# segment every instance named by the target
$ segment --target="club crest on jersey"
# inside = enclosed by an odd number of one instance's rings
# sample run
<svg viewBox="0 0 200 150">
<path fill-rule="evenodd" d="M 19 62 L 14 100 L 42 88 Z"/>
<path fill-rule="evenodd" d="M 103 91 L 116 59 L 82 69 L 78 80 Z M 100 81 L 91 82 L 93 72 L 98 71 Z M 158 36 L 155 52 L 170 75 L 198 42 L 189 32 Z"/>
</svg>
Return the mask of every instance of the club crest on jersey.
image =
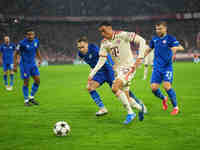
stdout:
<svg viewBox="0 0 200 150">
<path fill-rule="evenodd" d="M 165 40 L 163 40 L 163 44 L 166 44 L 168 42 Z"/>
<path fill-rule="evenodd" d="M 92 58 L 92 54 L 90 54 L 89 57 L 90 60 Z"/>
</svg>

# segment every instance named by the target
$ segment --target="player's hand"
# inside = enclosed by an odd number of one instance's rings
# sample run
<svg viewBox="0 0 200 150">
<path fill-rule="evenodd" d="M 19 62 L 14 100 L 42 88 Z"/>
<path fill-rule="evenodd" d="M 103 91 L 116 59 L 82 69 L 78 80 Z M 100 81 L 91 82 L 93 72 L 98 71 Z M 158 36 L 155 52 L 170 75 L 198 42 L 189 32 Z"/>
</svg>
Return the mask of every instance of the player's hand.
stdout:
<svg viewBox="0 0 200 150">
<path fill-rule="evenodd" d="M 88 84 L 91 80 L 92 82 L 92 77 L 88 76 Z"/>
<path fill-rule="evenodd" d="M 133 68 L 132 66 L 129 72 L 128 72 L 125 78 L 127 81 L 129 77 L 132 73 L 134 73 L 136 69 L 134 65 Z"/>
<path fill-rule="evenodd" d="M 132 66 L 129 72 L 131 73 L 135 72 L 136 68 L 134 65 L 133 68 Z"/>
<path fill-rule="evenodd" d="M 14 65 L 13 70 L 15 72 L 17 72 L 17 65 Z"/>
<path fill-rule="evenodd" d="M 181 44 L 179 47 L 180 51 L 184 51 L 184 48 Z"/>
<path fill-rule="evenodd" d="M 114 70 L 116 70 L 116 65 L 113 65 L 112 68 Z"/>
<path fill-rule="evenodd" d="M 42 60 L 38 60 L 38 67 L 40 67 L 42 62 Z"/>
</svg>

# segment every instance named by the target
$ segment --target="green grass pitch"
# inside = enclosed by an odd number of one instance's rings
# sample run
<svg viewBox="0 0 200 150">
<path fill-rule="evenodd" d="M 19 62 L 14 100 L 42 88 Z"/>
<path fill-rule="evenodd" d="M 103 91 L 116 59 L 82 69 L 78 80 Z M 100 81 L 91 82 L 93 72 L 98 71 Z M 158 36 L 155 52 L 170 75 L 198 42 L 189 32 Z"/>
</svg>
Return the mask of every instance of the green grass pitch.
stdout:
<svg viewBox="0 0 200 150">
<path fill-rule="evenodd" d="M 174 63 L 174 78 L 173 87 L 176 91 L 177 97 L 181 112 L 178 116 L 171 116 L 170 113 L 172 109 L 171 105 L 165 113 L 161 106 L 161 100 L 157 99 L 151 92 L 149 80 L 151 76 L 145 81 L 142 80 L 143 72 L 143 68 L 137 70 L 135 79 L 132 82 L 131 88 L 139 98 L 143 100 L 147 107 L 149 112 L 145 117 L 144 122 L 139 122 L 138 118 L 131 124 L 127 126 L 122 124 L 126 116 L 126 112 L 121 103 L 112 93 L 110 88 L 106 84 L 98 89 L 104 103 L 109 111 L 108 115 L 97 118 L 95 115 L 97 108 L 87 92 L 86 86 L 89 69 L 86 65 L 74 66 L 73 65 L 40 67 L 41 77 L 41 86 L 35 98 L 40 102 L 40 106 L 24 107 L 23 103 L 22 86 L 22 81 L 19 74 L 15 75 L 15 84 L 13 92 L 7 92 L 3 85 L 2 67 L 0 73 L 0 150 L 103 150 L 159 150 L 197 150 L 200 146 L 200 66 L 190 63 Z M 53 135 L 52 129 L 55 123 L 61 120 L 67 121 L 71 127 L 72 130 L 69 136 L 63 137 L 57 137 Z"/>
</svg>

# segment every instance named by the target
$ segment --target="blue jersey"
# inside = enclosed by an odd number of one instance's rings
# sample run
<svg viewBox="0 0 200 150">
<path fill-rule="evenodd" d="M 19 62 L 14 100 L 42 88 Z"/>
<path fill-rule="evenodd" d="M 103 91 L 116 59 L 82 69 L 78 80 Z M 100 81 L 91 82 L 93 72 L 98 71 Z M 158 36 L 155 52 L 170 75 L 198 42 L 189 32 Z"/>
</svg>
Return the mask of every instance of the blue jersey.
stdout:
<svg viewBox="0 0 200 150">
<path fill-rule="evenodd" d="M 176 38 L 172 36 L 167 34 L 167 35 L 163 36 L 165 37 L 154 36 L 150 42 L 150 48 L 155 49 L 154 52 L 154 68 L 157 69 L 172 68 L 172 59 L 173 53 L 171 49 L 171 48 L 179 45 L 179 43 L 176 39 Z"/>
<path fill-rule="evenodd" d="M 15 50 L 16 46 L 15 48 L 15 44 L 11 43 L 8 44 L 8 45 L 4 43 L 4 45 L 3 43 L 0 47 L 0 51 L 2 54 L 3 65 L 4 64 L 13 64 L 13 54 Z"/>
<path fill-rule="evenodd" d="M 89 44 L 88 47 L 88 52 L 85 54 L 83 54 L 79 51 L 78 53 L 79 57 L 83 59 L 91 68 L 94 68 L 96 65 L 99 59 L 99 47 L 93 44 Z M 113 62 L 110 55 L 108 55 L 108 59 L 104 65 L 99 71 L 103 71 L 105 70 L 112 69 Z"/>
<path fill-rule="evenodd" d="M 16 51 L 17 49 L 20 53 L 20 64 L 27 65 L 34 65 L 36 64 L 35 59 L 36 55 L 39 45 L 39 41 L 36 37 L 33 41 L 29 41 L 26 37 L 24 40 L 20 41 L 18 45 Z"/>
</svg>

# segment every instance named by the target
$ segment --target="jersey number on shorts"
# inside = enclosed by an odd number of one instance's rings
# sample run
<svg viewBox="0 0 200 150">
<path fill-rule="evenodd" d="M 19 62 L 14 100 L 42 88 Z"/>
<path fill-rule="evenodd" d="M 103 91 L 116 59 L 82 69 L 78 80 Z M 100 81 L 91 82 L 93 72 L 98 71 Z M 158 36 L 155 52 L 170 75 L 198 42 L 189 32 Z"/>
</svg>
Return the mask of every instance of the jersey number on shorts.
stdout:
<svg viewBox="0 0 200 150">
<path fill-rule="evenodd" d="M 171 71 L 167 71 L 166 74 L 166 78 L 167 76 L 168 80 L 171 80 L 172 78 L 172 72 Z"/>
<path fill-rule="evenodd" d="M 119 51 L 118 47 L 112 47 L 111 50 L 113 56 L 118 57 L 119 55 Z"/>
</svg>

